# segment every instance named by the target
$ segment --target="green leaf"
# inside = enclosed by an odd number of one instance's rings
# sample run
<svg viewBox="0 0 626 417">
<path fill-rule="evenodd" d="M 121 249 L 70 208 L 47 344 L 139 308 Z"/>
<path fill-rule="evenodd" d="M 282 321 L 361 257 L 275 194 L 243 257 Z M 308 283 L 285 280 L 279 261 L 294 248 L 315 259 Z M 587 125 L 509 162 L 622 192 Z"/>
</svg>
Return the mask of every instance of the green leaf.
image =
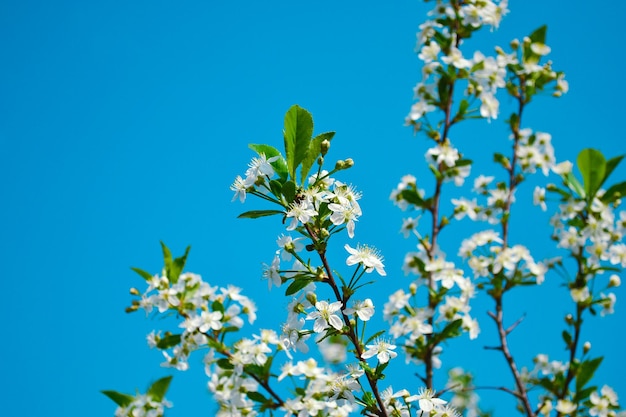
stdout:
<svg viewBox="0 0 626 417">
<path fill-rule="evenodd" d="M 320 147 L 322 142 L 325 140 L 331 141 L 335 134 L 335 132 L 326 132 L 316 136 L 316 137 L 311 140 L 308 150 L 304 159 L 302 162 L 301 173 L 301 181 L 303 185 L 308 176 L 310 170 L 313 165 L 316 161 L 318 157 L 321 153 Z"/>
<path fill-rule="evenodd" d="M 537 29 L 532 33 L 531 33 L 529 37 L 533 43 L 540 43 L 545 44 L 546 42 L 547 27 L 548 26 L 544 25 Z"/>
<path fill-rule="evenodd" d="M 282 187 L 282 183 L 279 181 L 275 180 L 271 180 L 269 183 L 270 189 L 273 195 L 280 199 Z"/>
<path fill-rule="evenodd" d="M 457 160 L 454 166 L 457 167 L 463 166 L 467 166 L 472 164 L 472 160 L 468 159 L 460 159 L 458 160 Z"/>
<path fill-rule="evenodd" d="M 225 310 L 224 306 L 220 300 L 214 300 L 211 306 L 213 311 L 215 311 L 223 313 L 225 312 Z"/>
<path fill-rule="evenodd" d="M 161 244 L 164 262 L 164 264 L 166 272 L 166 277 L 173 283 L 177 282 L 178 276 L 174 277 L 170 277 L 170 272 L 172 265 L 173 260 L 172 257 L 171 252 L 167 246 L 161 241 L 160 244 Z"/>
<path fill-rule="evenodd" d="M 409 203 L 419 207 L 424 207 L 424 201 L 421 196 L 420 197 L 416 190 L 410 189 L 404 189 L 398 194 L 401 198 Z"/>
<path fill-rule="evenodd" d="M 172 376 L 168 376 L 160 379 L 156 381 L 152 384 L 148 390 L 147 394 L 151 396 L 154 400 L 158 401 L 162 401 L 169 387 L 170 383 L 172 379 Z"/>
<path fill-rule="evenodd" d="M 493 158 L 494 162 L 498 163 L 503 166 L 506 170 L 510 169 L 511 163 L 510 165 L 510 161 L 507 157 L 500 153 L 494 153 L 494 154 Z"/>
<path fill-rule="evenodd" d="M 439 81 L 438 84 L 438 88 L 439 104 L 440 108 L 444 109 L 447 104 L 449 95 L 449 84 L 447 78 L 448 77 L 442 76 Z"/>
<path fill-rule="evenodd" d="M 562 332 L 562 337 L 568 349 L 571 347 L 572 340 L 572 336 L 571 335 L 568 331 L 564 330 Z"/>
<path fill-rule="evenodd" d="M 524 62 L 529 63 L 538 63 L 541 57 L 533 52 L 530 46 L 532 43 L 536 43 L 545 44 L 546 34 L 547 30 L 547 26 L 544 25 L 533 32 L 529 37 L 531 41 L 529 44 L 525 44 L 523 50 Z"/>
<path fill-rule="evenodd" d="M 620 182 L 622 183 L 615 184 L 608 189 L 604 194 L 601 199 L 604 203 L 608 203 L 620 198 L 626 197 L 626 182 Z"/>
<path fill-rule="evenodd" d="M 127 394 L 120 393 L 116 391 L 108 390 L 107 390 L 100 391 L 112 400 L 119 406 L 124 407 L 130 404 L 134 399 L 134 397 Z"/>
<path fill-rule="evenodd" d="M 454 116 L 454 121 L 457 122 L 463 120 L 464 116 L 466 113 L 468 109 L 470 104 L 469 103 L 466 99 L 462 99 L 459 105 L 459 108 L 455 117 Z M 478 64 L 471 69 L 474 71 L 474 67 L 476 67 Z M 483 62 L 478 63 L 483 65 Z"/>
<path fill-rule="evenodd" d="M 132 270 L 138 274 L 147 281 L 149 281 L 152 279 L 152 275 L 145 271 L 138 268 L 132 267 L 131 268 Z"/>
<path fill-rule="evenodd" d="M 439 335 L 439 340 L 442 341 L 449 338 L 458 337 L 461 333 L 461 327 L 463 322 L 462 319 L 457 319 L 447 324 Z"/>
<path fill-rule="evenodd" d="M 621 156 L 614 157 L 606 161 L 606 169 L 605 176 L 603 182 L 606 181 L 615 168 L 617 167 L 624 157 L 624 155 L 619 155 Z"/>
<path fill-rule="evenodd" d="M 581 363 L 578 372 L 576 376 L 576 391 L 581 391 L 584 386 L 590 381 L 603 359 L 603 357 L 598 357 L 598 358 L 587 360 Z"/>
<path fill-rule="evenodd" d="M 296 182 L 296 177 L 295 173 L 297 168 L 307 155 L 313 131 L 313 120 L 311 114 L 306 110 L 294 104 L 286 113 L 284 123 L 284 141 L 288 171 L 292 179 Z"/>
<path fill-rule="evenodd" d="M 268 401 L 268 399 L 266 398 L 261 394 L 257 392 L 247 392 L 246 394 L 248 398 L 256 402 L 260 403 L 264 403 Z"/>
<path fill-rule="evenodd" d="M 377 332 L 369 337 L 366 341 L 365 344 L 367 344 L 371 342 L 373 340 L 383 335 L 386 332 L 383 330 L 378 332 Z"/>
<path fill-rule="evenodd" d="M 285 296 L 293 295 L 302 289 L 306 286 L 312 281 L 311 279 L 301 278 L 297 278 L 288 286 L 285 292 Z"/>
<path fill-rule="evenodd" d="M 158 341 L 156 345 L 158 349 L 164 350 L 179 344 L 181 340 L 181 335 L 179 334 L 167 334 L 162 338 Z"/>
<path fill-rule="evenodd" d="M 238 216 L 238 218 L 256 218 L 270 216 L 280 214 L 284 214 L 284 212 L 283 211 L 275 210 L 251 210 L 253 211 L 248 211 L 243 213 Z"/>
<path fill-rule="evenodd" d="M 230 363 L 228 359 L 226 358 L 222 358 L 218 360 L 217 359 L 216 363 L 220 368 L 226 370 L 230 370 L 234 369 L 234 365 Z"/>
<path fill-rule="evenodd" d="M 583 402 L 585 400 L 590 396 L 592 392 L 597 390 L 597 386 L 591 386 L 579 391 L 577 391 L 573 399 L 574 402 L 577 403 Z"/>
<path fill-rule="evenodd" d="M 168 277 L 170 274 L 176 277 L 176 282 L 178 278 L 183 271 L 186 261 L 188 255 L 191 247 L 187 245 L 184 255 L 173 260 L 171 267 L 171 269 L 168 273 Z"/>
<path fill-rule="evenodd" d="M 290 204 L 295 200 L 296 194 L 296 185 L 294 181 L 287 181 L 282 187 L 282 191 L 281 191 L 287 203 Z"/>
<path fill-rule="evenodd" d="M 179 276 L 183 270 L 186 260 L 188 254 L 190 250 L 190 246 L 187 247 L 184 255 L 173 260 L 171 252 L 169 249 L 162 241 L 161 243 L 162 249 L 166 274 L 169 281 L 174 284 L 178 281 Z"/>
<path fill-rule="evenodd" d="M 577 165 L 582 175 L 584 188 L 589 202 L 592 200 L 603 182 L 605 178 L 606 168 L 606 161 L 601 152 L 595 149 L 587 148 L 580 152 L 577 158 Z"/>
<path fill-rule="evenodd" d="M 249 144 L 248 147 L 260 155 L 264 154 L 268 159 L 278 155 L 280 157 L 275 161 L 270 163 L 276 173 L 282 180 L 286 180 L 288 176 L 288 171 L 287 164 L 283 156 L 279 150 L 269 145 L 261 144 Z"/>
<path fill-rule="evenodd" d="M 578 180 L 572 173 L 567 173 L 563 178 L 564 181 L 567 186 L 581 197 L 585 198 L 585 192 L 583 188 L 583 187 Z"/>
</svg>

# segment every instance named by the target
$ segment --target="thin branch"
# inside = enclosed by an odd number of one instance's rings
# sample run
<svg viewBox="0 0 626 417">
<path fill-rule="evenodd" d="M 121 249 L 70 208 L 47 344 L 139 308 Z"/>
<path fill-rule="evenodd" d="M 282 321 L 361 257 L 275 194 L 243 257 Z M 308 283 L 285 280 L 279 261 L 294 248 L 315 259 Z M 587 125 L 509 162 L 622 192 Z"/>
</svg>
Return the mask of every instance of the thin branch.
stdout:
<svg viewBox="0 0 626 417">
<path fill-rule="evenodd" d="M 506 335 L 510 334 L 525 318 L 526 316 L 525 314 L 521 317 L 508 328 L 506 330 Z"/>
<path fill-rule="evenodd" d="M 363 363 L 368 363 L 362 357 L 363 350 L 355 329 L 350 321 L 349 317 L 342 311 L 342 316 L 344 323 L 348 329 L 346 335 L 354 347 L 355 349 L 356 359 Z M 337 301 L 344 303 L 345 301 L 341 295 L 324 250 L 317 250 L 317 252 L 321 261 L 327 276 L 327 283 L 332 289 Z M 379 417 L 388 417 L 385 405 L 378 389 L 377 382 L 367 371 L 365 373 L 366 378 L 378 405 L 379 413 Z M 311 229 L 309 225 L 305 224 L 305 227 L 315 244 L 317 237 L 316 235 Z"/>
</svg>

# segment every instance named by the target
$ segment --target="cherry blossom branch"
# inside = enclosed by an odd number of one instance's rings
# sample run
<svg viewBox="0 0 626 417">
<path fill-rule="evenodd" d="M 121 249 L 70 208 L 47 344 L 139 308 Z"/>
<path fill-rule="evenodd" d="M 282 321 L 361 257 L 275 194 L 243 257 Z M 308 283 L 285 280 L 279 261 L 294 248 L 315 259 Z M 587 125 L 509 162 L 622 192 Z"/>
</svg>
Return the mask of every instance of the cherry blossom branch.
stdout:
<svg viewBox="0 0 626 417">
<path fill-rule="evenodd" d="M 510 333 L 521 321 L 520 319 L 507 329 L 504 326 L 503 299 L 504 293 L 511 287 L 507 287 L 495 290 L 491 293 L 495 303 L 495 308 L 496 312 L 488 314 L 494 319 L 497 328 L 500 345 L 499 349 L 505 358 L 510 370 L 517 388 L 517 397 L 521 402 L 528 417 L 533 417 L 536 415 L 531 406 L 526 388 L 513 356 L 508 345 L 507 337 Z M 515 171 L 517 164 L 518 149 L 521 136 L 519 131 L 525 104 L 524 87 L 525 82 L 523 76 L 519 76 L 520 86 L 519 92 L 516 97 L 518 102 L 518 109 L 515 120 L 511 119 L 510 123 L 513 135 L 512 156 L 508 167 L 506 167 L 509 177 L 508 179 L 509 183 L 507 196 L 504 205 L 501 223 L 502 227 L 502 251 L 508 247 L 510 212 L 514 193 L 518 184 Z"/>
<path fill-rule="evenodd" d="M 304 224 L 306 229 L 313 242 L 326 273 L 327 278 L 325 282 L 331 287 L 337 301 L 340 301 L 344 307 L 350 296 L 348 295 L 342 297 L 327 258 L 325 249 L 317 248 L 317 236 L 308 224 Z M 357 360 L 362 363 L 367 364 L 366 360 L 362 358 L 363 350 L 355 329 L 348 316 L 344 313 L 342 308 L 341 312 L 344 323 L 348 329 L 346 335 L 354 347 Z M 378 411 L 377 415 L 381 417 L 388 417 L 384 402 L 378 388 L 376 379 L 368 372 L 364 372 L 378 406 Z"/>
<path fill-rule="evenodd" d="M 558 392 L 557 399 L 564 400 L 569 391 L 569 387 L 575 376 L 573 366 L 575 362 L 576 354 L 580 340 L 580 336 L 582 329 L 582 321 L 583 323 L 582 315 L 585 309 L 580 303 L 576 303 L 576 318 L 573 324 L 574 328 L 574 335 L 572 341 L 568 347 L 569 349 L 569 364 L 561 392 Z M 580 280 L 584 280 L 584 266 L 582 260 L 582 249 L 580 249 L 576 257 L 577 261 L 577 274 L 576 281 Z M 557 417 L 561 417 L 562 413 L 557 410 Z"/>
<path fill-rule="evenodd" d="M 495 320 L 501 344 L 499 348 L 504 356 L 514 379 L 518 395 L 516 395 L 521 402 L 528 417 L 533 417 L 536 415 L 531 407 L 526 388 L 523 382 L 520 374 L 510 350 L 508 346 L 507 337 L 507 331 L 504 327 L 503 322 L 503 309 L 502 294 L 493 297 L 496 303 L 496 313 L 489 314 Z"/>
<path fill-rule="evenodd" d="M 451 391 L 458 392 L 472 392 L 480 390 L 491 390 L 502 391 L 508 393 L 516 398 L 521 399 L 520 394 L 508 388 L 501 386 L 481 386 L 465 387 L 460 389 L 456 389 L 455 385 L 450 387 L 439 391 L 434 396 L 439 397 L 447 392 Z"/>
</svg>

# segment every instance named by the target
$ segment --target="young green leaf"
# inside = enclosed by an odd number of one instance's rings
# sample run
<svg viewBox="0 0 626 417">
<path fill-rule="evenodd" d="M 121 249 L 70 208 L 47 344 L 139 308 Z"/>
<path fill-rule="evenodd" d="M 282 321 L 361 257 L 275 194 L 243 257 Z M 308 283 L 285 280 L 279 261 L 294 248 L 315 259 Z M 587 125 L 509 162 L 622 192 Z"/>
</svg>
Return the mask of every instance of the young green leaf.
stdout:
<svg viewBox="0 0 626 417">
<path fill-rule="evenodd" d="M 545 44 L 546 41 L 547 27 L 545 24 L 537 29 L 532 33 L 531 33 L 529 37 L 533 43 L 540 43 Z"/>
<path fill-rule="evenodd" d="M 162 350 L 168 349 L 179 344 L 181 340 L 181 335 L 179 334 L 167 334 L 167 335 L 158 340 L 156 347 Z"/>
<path fill-rule="evenodd" d="M 252 400 L 259 403 L 264 403 L 268 401 L 268 399 L 258 392 L 252 391 L 246 393 L 247 397 Z"/>
<path fill-rule="evenodd" d="M 256 218 L 270 216 L 280 214 L 284 214 L 284 212 L 283 211 L 275 210 L 251 210 L 253 211 L 248 211 L 240 214 L 237 218 Z"/>
<path fill-rule="evenodd" d="M 166 271 L 166 274 L 167 278 L 171 280 L 172 278 L 169 273 L 173 260 L 171 252 L 167 246 L 161 241 L 160 244 L 161 244 L 164 262 L 164 266 Z M 177 280 L 178 277 L 173 278 Z"/>
<path fill-rule="evenodd" d="M 606 169 L 605 176 L 603 182 L 606 181 L 615 168 L 617 167 L 624 157 L 624 155 L 620 155 L 616 157 L 614 157 L 606 161 Z"/>
<path fill-rule="evenodd" d="M 601 199 L 605 203 L 613 202 L 614 200 L 622 198 L 626 195 L 626 182 L 621 182 L 616 184 L 615 184 L 608 189 L 604 194 Z"/>
<path fill-rule="evenodd" d="M 399 196 L 404 200 L 411 204 L 412 204 L 418 207 L 424 207 L 424 200 L 419 195 L 416 190 L 412 189 L 405 189 L 400 192 Z"/>
<path fill-rule="evenodd" d="M 581 363 L 576 378 L 576 391 L 581 391 L 584 386 L 590 381 L 603 359 L 603 357 L 598 357 L 598 358 L 587 360 Z"/>
<path fill-rule="evenodd" d="M 548 27 L 544 25 L 533 32 L 529 37 L 532 43 L 545 44 L 547 28 Z M 540 56 L 531 50 L 530 44 L 524 46 L 524 62 L 529 63 L 535 63 L 539 62 Z"/>
<path fill-rule="evenodd" d="M 275 156 L 280 156 L 276 161 L 270 163 L 276 173 L 283 181 L 287 179 L 288 175 L 288 171 L 287 164 L 283 156 L 279 150 L 269 145 L 261 144 L 249 144 L 248 147 L 260 155 L 264 155 L 267 159 L 271 158 Z"/>
<path fill-rule="evenodd" d="M 566 174 L 563 178 L 565 185 L 580 196 L 584 198 L 586 194 L 585 193 L 585 189 L 584 191 L 583 187 L 575 176 L 574 176 L 571 172 Z"/>
<path fill-rule="evenodd" d="M 171 265 L 171 269 L 168 273 L 168 277 L 171 273 L 171 275 L 176 277 L 177 282 L 178 278 L 183 271 L 189 251 L 190 251 L 190 246 L 187 246 L 187 247 L 183 256 L 176 258 L 173 260 Z"/>
<path fill-rule="evenodd" d="M 580 152 L 577 158 L 577 165 L 582 175 L 584 187 L 588 201 L 592 200 L 603 182 L 605 178 L 606 168 L 606 162 L 605 158 L 599 150 L 587 148 Z"/>
<path fill-rule="evenodd" d="M 154 400 L 158 401 L 162 401 L 172 379 L 172 376 L 168 376 L 160 379 L 156 381 L 152 384 L 148 390 L 147 394 L 151 396 Z"/>
<path fill-rule="evenodd" d="M 309 145 L 309 148 L 303 161 L 302 160 L 301 175 L 301 181 L 303 185 L 306 180 L 311 168 L 316 161 L 321 151 L 320 149 L 321 143 L 325 140 L 331 141 L 334 136 L 336 132 L 326 132 L 316 136 L 316 137 L 312 139 Z"/>
<path fill-rule="evenodd" d="M 294 104 L 286 113 L 284 123 L 284 139 L 287 167 L 291 178 L 296 182 L 296 169 L 304 159 L 308 151 L 313 131 L 313 120 L 311 114 L 306 110 Z"/>
<path fill-rule="evenodd" d="M 138 268 L 132 267 L 131 268 L 132 270 L 138 274 L 147 281 L 149 281 L 152 279 L 152 275 L 145 271 Z"/>
<path fill-rule="evenodd" d="M 125 394 L 110 390 L 103 390 L 105 391 L 101 391 L 101 392 L 115 402 L 118 406 L 123 407 L 124 407 L 130 404 L 134 399 L 134 397 L 127 394 Z"/>
<path fill-rule="evenodd" d="M 293 281 L 287 288 L 285 292 L 285 296 L 293 295 L 303 288 L 307 286 L 313 280 L 309 279 L 303 278 L 298 278 Z"/>
<path fill-rule="evenodd" d="M 285 183 L 282 188 L 282 193 L 287 203 L 290 204 L 295 200 L 296 194 L 296 186 L 295 182 L 290 180 L 290 181 L 285 182 Z"/>
</svg>

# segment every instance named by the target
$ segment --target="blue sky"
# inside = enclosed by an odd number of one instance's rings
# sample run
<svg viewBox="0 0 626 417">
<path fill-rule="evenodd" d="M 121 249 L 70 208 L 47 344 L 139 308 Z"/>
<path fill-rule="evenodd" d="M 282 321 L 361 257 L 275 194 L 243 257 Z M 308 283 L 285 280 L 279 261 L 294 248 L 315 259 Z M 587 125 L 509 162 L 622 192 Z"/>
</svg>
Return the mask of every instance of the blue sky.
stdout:
<svg viewBox="0 0 626 417">
<path fill-rule="evenodd" d="M 261 308 L 283 303 L 278 292 L 271 293 L 273 304 L 266 304 L 266 284 L 260 280 L 262 262 L 270 262 L 279 225 L 269 221 L 254 222 L 235 219 L 240 212 L 255 207 L 231 202 L 230 184 L 252 156 L 247 143 L 281 144 L 283 113 L 295 102 L 313 112 L 317 132 L 337 130 L 331 153 L 336 158 L 352 157 L 357 165 L 343 177 L 363 191 L 364 215 L 357 226 L 357 240 L 378 246 L 385 255 L 389 281 L 382 288 L 404 286 L 408 280 L 400 271 L 402 256 L 414 246 L 398 234 L 402 214 L 387 200 L 390 191 L 404 173 L 423 173 L 424 139 L 414 138 L 402 122 L 412 102 L 412 88 L 419 78 L 419 62 L 414 53 L 415 33 L 428 8 L 418 1 L 276 1 L 272 2 L 70 1 L 41 1 L 0 2 L 0 147 L 2 253 L 5 293 L 0 308 L 5 321 L 0 373 L 7 382 L 1 392 L 4 415 L 112 416 L 115 406 L 98 391 L 112 388 L 128 393 L 169 372 L 159 367 L 160 354 L 147 348 L 144 335 L 157 325 L 138 314 L 127 316 L 128 288 L 142 283 L 128 268 L 133 265 L 156 273 L 161 265 L 159 241 L 164 240 L 176 254 L 192 245 L 188 269 L 219 285 L 234 283 L 255 297 Z M 510 12 L 497 32 L 483 31 L 468 47 L 489 49 L 547 24 L 554 68 L 566 72 L 571 92 L 560 100 L 542 96 L 526 113 L 527 126 L 552 133 L 558 159 L 573 159 L 581 148 L 592 146 L 611 156 L 626 152 L 621 130 L 626 89 L 620 77 L 625 61 L 620 30 L 626 7 L 622 2 L 550 1 L 511 1 Z M 567 309 L 563 292 L 554 281 L 542 293 L 521 292 L 510 320 L 527 311 L 527 320 L 512 341 L 523 362 L 545 342 L 545 351 L 560 355 L 561 318 Z M 608 382 L 626 402 L 625 364 L 621 349 L 626 311 L 621 305 L 623 290 L 618 288 L 616 314 L 603 320 L 592 318 L 584 336 L 593 342 L 595 354 L 607 354 L 598 382 Z M 213 410 L 200 366 L 175 378 L 169 397 L 175 404 L 171 417 L 211 415 Z M 486 160 L 483 143 L 506 145 L 506 127 L 498 121 L 471 123 L 454 138 L 471 159 Z M 521 242 L 537 245 L 538 257 L 551 256 L 545 215 L 518 216 L 513 230 Z M 470 363 L 477 371 L 505 361 L 481 350 L 492 342 L 486 329 Z M 281 309 L 261 312 L 260 322 L 266 326 L 279 324 L 271 316 L 283 314 Z M 463 354 L 451 354 L 450 363 L 467 361 Z M 487 316 L 476 307 L 484 328 L 490 327 Z M 619 167 L 614 179 L 626 178 L 626 167 Z"/>
</svg>

